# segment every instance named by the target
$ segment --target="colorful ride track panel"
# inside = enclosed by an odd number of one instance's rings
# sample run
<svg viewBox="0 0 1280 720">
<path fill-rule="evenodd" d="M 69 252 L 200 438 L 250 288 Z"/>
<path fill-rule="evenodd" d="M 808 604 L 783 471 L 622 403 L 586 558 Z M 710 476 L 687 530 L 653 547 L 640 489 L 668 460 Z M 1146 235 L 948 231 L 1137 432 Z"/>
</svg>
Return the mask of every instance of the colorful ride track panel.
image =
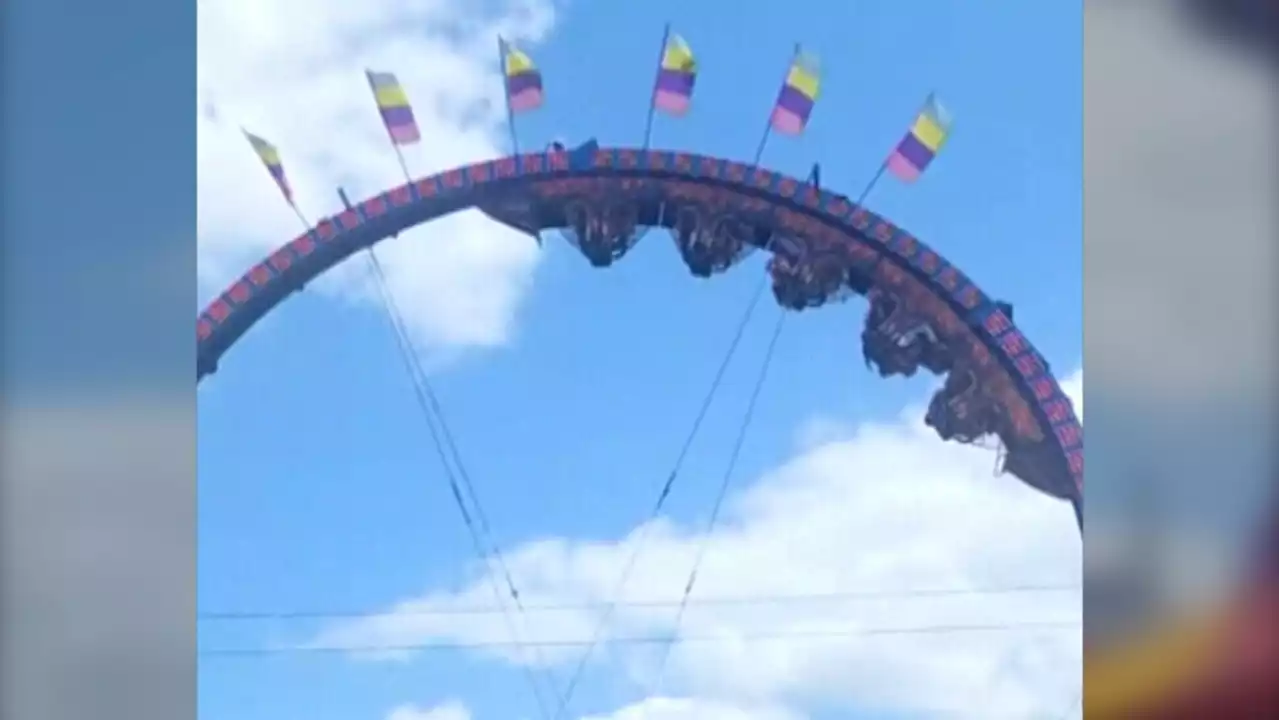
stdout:
<svg viewBox="0 0 1280 720">
<path fill-rule="evenodd" d="M 534 234 L 550 221 L 533 209 L 579 199 L 585 194 L 642 195 L 675 202 L 692 199 L 724 210 L 769 217 L 772 224 L 800 245 L 800 254 L 838 252 L 849 265 L 873 269 L 877 284 L 905 297 L 941 331 L 961 340 L 972 367 L 989 369 L 982 378 L 1002 405 L 1016 435 L 1039 447 L 1053 447 L 1054 477 L 1069 478 L 1069 485 L 1052 493 L 1073 500 L 1079 521 L 1083 490 L 1083 430 L 1070 404 L 1044 360 L 1003 309 L 965 275 L 919 239 L 840 195 L 766 169 L 692 153 L 589 147 L 582 149 L 518 155 L 458 168 L 385 191 L 319 223 L 254 266 L 205 309 L 197 318 L 197 380 L 214 373 L 223 354 L 251 327 L 281 301 L 348 256 L 414 226 L 464 208 L 479 207 L 515 227 Z"/>
</svg>

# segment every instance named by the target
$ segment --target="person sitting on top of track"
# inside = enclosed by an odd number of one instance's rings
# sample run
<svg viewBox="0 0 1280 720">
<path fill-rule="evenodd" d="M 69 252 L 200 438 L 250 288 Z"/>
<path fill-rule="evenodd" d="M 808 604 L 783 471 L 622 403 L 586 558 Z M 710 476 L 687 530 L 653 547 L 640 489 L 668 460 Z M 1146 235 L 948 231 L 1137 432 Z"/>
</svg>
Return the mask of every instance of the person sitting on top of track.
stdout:
<svg viewBox="0 0 1280 720">
<path fill-rule="evenodd" d="M 807 180 L 808 184 L 817 189 L 820 189 L 820 165 L 816 161 L 812 166 L 811 171 Z"/>
</svg>

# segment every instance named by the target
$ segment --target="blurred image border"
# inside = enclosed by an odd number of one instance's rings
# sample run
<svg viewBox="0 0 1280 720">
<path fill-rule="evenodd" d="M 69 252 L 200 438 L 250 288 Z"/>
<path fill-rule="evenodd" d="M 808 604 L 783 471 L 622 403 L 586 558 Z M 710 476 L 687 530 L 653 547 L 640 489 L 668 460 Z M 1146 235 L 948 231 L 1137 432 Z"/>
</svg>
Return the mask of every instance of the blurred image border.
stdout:
<svg viewBox="0 0 1280 720">
<path fill-rule="evenodd" d="M 1085 717 L 1222 718 L 1269 716 L 1276 706 L 1276 419 L 1271 403 L 1278 390 L 1269 369 L 1277 365 L 1277 279 L 1276 164 L 1276 8 L 1275 0 L 1084 0 L 1084 233 L 1085 363 L 1089 378 L 1090 431 L 1085 494 L 1085 671 L 1081 710 Z M 1209 362 L 1188 361 L 1180 349 L 1206 335 L 1238 342 L 1205 349 Z M 1209 273 L 1226 263 L 1234 274 L 1224 283 Z M 1125 326 L 1140 300 L 1143 328 Z M 1220 103 L 1227 86 L 1248 103 Z M 1186 192 L 1218 185 L 1222 198 Z M 1175 58 L 1201 64 L 1193 77 Z M 1258 193 L 1234 193 L 1231 189 L 1252 184 Z M 1147 124 L 1117 121 L 1127 115 L 1145 118 Z M 1150 273 L 1158 256 L 1170 261 Z"/>
<path fill-rule="evenodd" d="M 10 0 L 0 5 L 4 114 L 0 121 L 4 201 L 2 335 L 3 436 L 0 440 L 0 687 L 0 717 L 70 720 L 89 716 L 146 720 L 178 720 L 196 713 L 195 552 L 196 547 L 194 325 L 196 290 L 196 3 L 134 0 L 122 4 L 72 0 Z"/>
</svg>

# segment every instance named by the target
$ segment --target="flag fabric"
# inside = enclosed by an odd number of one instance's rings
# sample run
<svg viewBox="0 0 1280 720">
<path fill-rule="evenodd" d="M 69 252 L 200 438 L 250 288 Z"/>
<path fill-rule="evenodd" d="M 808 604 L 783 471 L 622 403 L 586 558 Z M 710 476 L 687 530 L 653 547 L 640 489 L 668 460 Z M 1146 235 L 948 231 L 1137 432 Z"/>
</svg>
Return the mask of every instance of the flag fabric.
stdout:
<svg viewBox="0 0 1280 720">
<path fill-rule="evenodd" d="M 673 116 L 682 116 L 688 112 L 691 102 L 697 71 L 696 62 L 691 49 L 681 36 L 673 34 L 668 38 L 663 51 L 654 90 L 653 103 L 654 107 Z"/>
<path fill-rule="evenodd" d="M 796 135 L 802 133 L 807 123 L 819 93 L 820 71 L 816 56 L 798 50 L 791 65 L 771 116 L 771 127 L 781 134 Z"/>
<path fill-rule="evenodd" d="M 421 140 L 420 131 L 405 92 L 395 75 L 391 73 L 367 70 L 366 75 L 384 124 L 390 136 L 392 143 L 398 146 L 414 144 Z"/>
<path fill-rule="evenodd" d="M 938 101 L 935 96 L 930 95 L 921 111 L 908 132 L 888 158 L 887 167 L 894 176 L 906 183 L 916 182 L 945 143 L 949 134 L 952 120 L 949 114 Z"/>
<path fill-rule="evenodd" d="M 509 109 L 513 113 L 531 111 L 541 106 L 544 98 L 542 78 L 540 73 L 529 56 L 503 39 L 501 43 L 503 72 Z"/>
<path fill-rule="evenodd" d="M 246 138 L 274 180 L 288 202 L 293 204 L 293 194 L 283 168 L 277 148 L 268 141 L 245 130 L 242 130 Z"/>
</svg>

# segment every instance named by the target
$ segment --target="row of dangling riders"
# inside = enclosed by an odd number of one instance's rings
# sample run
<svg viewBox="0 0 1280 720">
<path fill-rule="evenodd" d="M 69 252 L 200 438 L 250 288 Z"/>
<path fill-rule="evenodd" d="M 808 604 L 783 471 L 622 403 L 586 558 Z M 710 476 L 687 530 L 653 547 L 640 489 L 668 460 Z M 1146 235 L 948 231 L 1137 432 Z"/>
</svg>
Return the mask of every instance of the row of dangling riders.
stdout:
<svg viewBox="0 0 1280 720">
<path fill-rule="evenodd" d="M 1001 431 L 1002 406 L 985 392 L 968 360 L 951 352 L 924 314 L 913 310 L 909 302 L 876 286 L 869 277 L 851 268 L 840 258 L 805 258 L 776 250 L 768 265 L 774 297 L 784 307 L 798 312 L 857 294 L 865 295 L 870 302 L 861 337 L 865 362 L 882 376 L 912 376 L 922 367 L 946 378 L 943 387 L 932 396 L 925 421 L 944 439 L 970 443 Z M 671 232 L 682 258 L 694 276 L 708 277 L 728 269 L 757 246 L 769 243 L 769 232 L 729 217 L 712 219 L 690 207 L 678 211 Z M 566 234 L 594 267 L 607 267 L 625 255 L 640 236 L 636 211 L 622 206 L 598 209 L 579 206 L 567 216 Z M 1012 318 L 1012 307 L 1002 303 L 1002 309 Z M 765 238 L 751 237 L 762 232 Z"/>
</svg>

